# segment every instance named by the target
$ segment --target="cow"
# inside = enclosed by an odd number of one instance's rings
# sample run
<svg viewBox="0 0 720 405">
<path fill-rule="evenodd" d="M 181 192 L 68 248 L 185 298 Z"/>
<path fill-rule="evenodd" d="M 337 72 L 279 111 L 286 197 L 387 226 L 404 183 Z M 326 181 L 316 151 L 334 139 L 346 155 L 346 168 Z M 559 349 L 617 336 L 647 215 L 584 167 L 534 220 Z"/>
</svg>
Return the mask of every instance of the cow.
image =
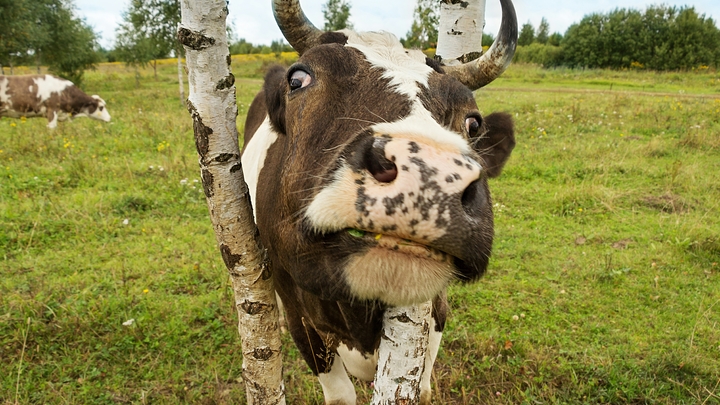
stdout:
<svg viewBox="0 0 720 405">
<path fill-rule="evenodd" d="M 356 394 L 348 373 L 362 380 L 373 381 L 376 370 L 383 315 L 386 308 L 430 301 L 433 305 L 429 342 L 420 389 L 421 404 L 431 403 L 430 379 L 448 312 L 446 289 L 453 281 L 468 282 L 477 280 L 487 269 L 494 234 L 492 205 L 487 179 L 499 175 L 515 144 L 513 121 L 508 113 L 480 114 L 472 91 L 496 79 L 510 63 L 517 43 L 517 21 L 511 0 L 501 0 L 503 16 L 497 40 L 481 58 L 460 66 L 442 66 L 417 50 L 405 49 L 394 35 L 386 32 L 322 31 L 312 26 L 296 0 L 273 0 L 273 10 L 280 29 L 300 58 L 287 69 L 276 65 L 266 72 L 263 87 L 254 99 L 247 114 L 241 160 L 261 241 L 266 247 L 277 293 L 285 309 L 288 330 L 310 369 L 319 378 L 326 404 L 356 404 Z"/>
<path fill-rule="evenodd" d="M 107 122 L 111 119 L 103 99 L 96 95 L 89 96 L 77 87 L 70 81 L 51 75 L 0 76 L 0 117 L 46 117 L 48 121 L 47 128 L 56 128 L 58 121 L 63 121 L 72 117 L 88 117 Z"/>
</svg>

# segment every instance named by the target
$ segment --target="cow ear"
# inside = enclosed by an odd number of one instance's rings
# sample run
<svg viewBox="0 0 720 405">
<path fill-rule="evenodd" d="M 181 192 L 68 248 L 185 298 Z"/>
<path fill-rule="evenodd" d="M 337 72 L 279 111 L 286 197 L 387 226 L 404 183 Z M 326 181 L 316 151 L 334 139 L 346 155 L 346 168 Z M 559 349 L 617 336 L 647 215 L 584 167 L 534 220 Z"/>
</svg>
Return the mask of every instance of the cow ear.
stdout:
<svg viewBox="0 0 720 405">
<path fill-rule="evenodd" d="M 493 113 L 483 118 L 483 123 L 487 130 L 483 135 L 472 142 L 474 149 L 482 156 L 488 177 L 497 177 L 501 172 L 503 167 L 507 161 L 515 145 L 514 128 L 513 120 L 510 114 L 506 113 Z"/>
<path fill-rule="evenodd" d="M 287 86 L 286 83 L 286 69 L 279 65 L 273 65 L 266 73 L 264 82 L 263 91 L 265 95 L 265 103 L 272 127 L 278 132 L 284 134 L 286 133 L 285 121 L 286 101 L 285 95 Z"/>
</svg>

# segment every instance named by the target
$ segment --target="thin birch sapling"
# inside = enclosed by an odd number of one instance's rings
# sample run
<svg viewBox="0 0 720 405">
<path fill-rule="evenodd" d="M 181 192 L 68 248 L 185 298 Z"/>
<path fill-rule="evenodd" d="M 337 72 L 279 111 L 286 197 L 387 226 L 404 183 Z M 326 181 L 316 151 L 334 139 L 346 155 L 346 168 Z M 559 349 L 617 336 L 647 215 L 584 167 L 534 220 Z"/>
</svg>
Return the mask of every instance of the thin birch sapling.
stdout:
<svg viewBox="0 0 720 405">
<path fill-rule="evenodd" d="M 248 404 L 285 404 L 282 373 L 281 343 L 278 325 L 278 313 L 272 278 L 264 250 L 260 245 L 241 164 L 236 124 L 237 110 L 235 95 L 234 77 L 230 71 L 230 60 L 226 31 L 227 4 L 225 0 L 181 0 L 182 19 L 178 31 L 178 38 L 185 48 L 189 87 L 187 107 L 193 120 L 193 126 L 201 173 L 202 182 L 219 248 L 230 275 L 234 292 L 243 352 L 243 375 Z"/>
</svg>

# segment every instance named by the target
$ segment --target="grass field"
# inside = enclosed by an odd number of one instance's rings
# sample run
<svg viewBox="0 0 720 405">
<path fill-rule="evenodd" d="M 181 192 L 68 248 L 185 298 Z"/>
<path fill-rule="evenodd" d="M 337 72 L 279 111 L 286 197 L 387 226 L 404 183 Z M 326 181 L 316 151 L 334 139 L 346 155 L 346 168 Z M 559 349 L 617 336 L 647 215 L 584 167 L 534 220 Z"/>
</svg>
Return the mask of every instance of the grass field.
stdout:
<svg viewBox="0 0 720 405">
<path fill-rule="evenodd" d="M 676 72 L 542 70 L 534 66 L 512 65 L 502 78 L 475 94 L 482 112 L 509 111 L 515 116 L 518 145 L 502 176 L 492 181 L 496 218 L 496 242 L 489 272 L 479 283 L 450 288 L 452 311 L 434 375 L 434 403 L 443 404 L 720 404 L 720 73 L 712 71 Z M 110 124 L 84 119 L 62 123 L 52 132 L 44 119 L 0 119 L 0 404 L 217 404 L 246 403 L 240 374 L 241 359 L 231 287 L 216 245 L 200 185 L 190 117 L 179 101 L 174 60 L 161 63 L 157 80 L 149 69 L 136 72 L 116 63 L 86 74 L 85 91 L 104 97 L 113 120 Z M 285 377 L 288 404 L 321 404 L 321 389 L 285 335 Z M 247 108 L 261 84 L 262 71 L 274 57 L 234 57 L 241 134 Z M 368 403 L 371 389 L 359 388 L 359 398 Z"/>
</svg>

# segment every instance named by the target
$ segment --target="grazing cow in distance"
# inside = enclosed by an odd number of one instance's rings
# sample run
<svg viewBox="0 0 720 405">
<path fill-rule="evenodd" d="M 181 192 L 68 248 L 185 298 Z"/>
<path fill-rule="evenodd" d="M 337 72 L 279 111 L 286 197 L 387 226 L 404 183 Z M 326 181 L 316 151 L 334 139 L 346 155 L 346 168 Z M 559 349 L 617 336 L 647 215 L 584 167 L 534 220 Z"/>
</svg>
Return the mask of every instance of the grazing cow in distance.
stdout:
<svg viewBox="0 0 720 405">
<path fill-rule="evenodd" d="M 96 95 L 89 96 L 77 87 L 70 81 L 50 75 L 22 75 L 20 76 L 0 76 L 0 117 L 46 117 L 48 121 L 47 128 L 55 128 L 58 121 L 63 121 L 69 118 L 85 116 L 102 121 L 109 122 L 111 118 L 108 112 L 103 99 Z"/>
<path fill-rule="evenodd" d="M 430 404 L 430 378 L 448 311 L 445 288 L 454 281 L 476 281 L 487 269 L 494 233 L 492 207 L 487 178 L 499 175 L 515 144 L 512 117 L 506 113 L 480 114 L 472 91 L 496 79 L 510 63 L 517 43 L 517 22 L 511 0 L 501 0 L 503 11 L 501 29 L 493 46 L 479 59 L 460 66 L 441 66 L 417 50 L 405 50 L 395 36 L 386 32 L 320 31 L 308 21 L 296 0 L 273 0 L 275 18 L 288 41 L 301 55 L 289 69 L 276 66 L 267 71 L 263 88 L 250 106 L 245 127 L 242 163 L 262 243 L 267 247 L 276 290 L 284 305 L 289 330 L 302 356 L 321 382 L 326 404 L 356 404 L 356 393 L 347 372 L 363 380 L 374 380 L 385 308 L 433 301 L 430 338 L 421 385 L 421 404 Z"/>
</svg>

